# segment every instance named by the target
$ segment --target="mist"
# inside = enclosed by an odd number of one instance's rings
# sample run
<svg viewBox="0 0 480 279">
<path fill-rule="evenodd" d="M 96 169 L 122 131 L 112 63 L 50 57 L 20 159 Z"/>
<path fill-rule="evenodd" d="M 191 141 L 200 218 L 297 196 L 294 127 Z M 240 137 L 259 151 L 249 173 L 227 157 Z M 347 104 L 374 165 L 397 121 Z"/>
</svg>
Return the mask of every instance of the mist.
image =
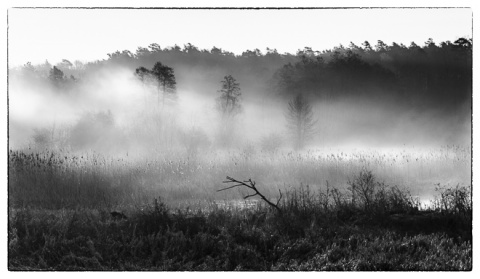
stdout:
<svg viewBox="0 0 480 279">
<path fill-rule="evenodd" d="M 324 188 L 326 180 L 336 187 L 346 187 L 354 174 L 365 168 L 373 170 L 380 180 L 390 185 L 403 185 L 425 201 L 432 197 L 435 183 L 468 184 L 470 179 L 471 113 L 471 42 L 465 39 L 437 44 L 430 41 L 424 47 L 387 46 L 380 40 L 373 50 L 366 42 L 364 48 L 353 45 L 320 52 L 307 47 L 295 54 L 280 54 L 273 48 L 264 53 L 259 50 L 248 50 L 237 56 L 222 49 L 200 50 L 191 44 L 163 49 L 153 44 L 146 48 L 139 47 L 135 54 L 128 51 L 108 53 L 109 59 L 84 63 L 65 60 L 53 66 L 47 62 L 37 65 L 28 64 L 9 70 L 9 150 L 40 154 L 57 154 L 65 159 L 92 156 L 111 162 L 104 175 L 127 174 L 141 170 L 147 174 L 130 177 L 130 184 L 145 193 L 142 199 L 146 199 L 154 193 L 162 195 L 175 203 L 185 200 L 218 199 L 211 187 L 217 187 L 226 175 L 254 178 L 273 193 L 281 186 L 304 184 Z M 168 73 L 171 81 L 162 85 L 159 75 Z M 432 70 L 431 64 L 439 59 L 446 61 Z M 240 193 L 233 194 L 222 199 L 235 199 Z M 199 188 L 191 189 L 192 178 Z M 184 194 L 185 189 L 190 189 L 192 194 Z"/>
<path fill-rule="evenodd" d="M 472 270 L 472 158 L 473 40 L 471 36 L 471 8 L 281 8 L 160 8 L 150 7 L 120 8 L 36 8 L 9 8 L 8 29 L 8 266 L 9 270 L 99 270 L 212 271 L 395 270 Z"/>
<path fill-rule="evenodd" d="M 430 147 L 446 145 L 469 145 L 471 132 L 470 102 L 467 100 L 455 109 L 449 110 L 433 107 L 422 109 L 396 102 L 390 99 L 368 99 L 350 96 L 333 100 L 329 99 L 316 99 L 312 95 L 313 112 L 317 121 L 315 137 L 308 143 L 308 148 L 339 148 L 347 146 L 366 147 L 393 147 L 402 145 Z M 12 74 L 9 92 L 10 110 L 9 108 L 10 133 L 9 143 L 12 148 L 20 148 L 33 145 L 32 138 L 36 129 L 59 127 L 72 127 L 85 113 L 111 112 L 116 127 L 121 130 L 127 130 L 133 126 L 147 125 L 147 122 L 138 121 L 149 113 L 152 118 L 160 109 L 157 103 L 157 93 L 153 87 L 145 89 L 135 78 L 131 68 L 117 66 L 97 71 L 78 83 L 66 94 L 53 87 L 47 82 L 31 82 Z M 242 90 L 242 113 L 237 117 L 234 132 L 238 135 L 237 144 L 238 148 L 247 143 L 257 143 L 261 138 L 273 133 L 288 139 L 285 116 L 289 99 L 267 91 L 267 82 L 248 76 L 241 76 L 238 81 Z M 169 109 L 170 116 L 174 118 L 180 129 L 200 128 L 213 140 L 218 126 L 219 116 L 215 106 L 221 79 L 227 72 L 214 69 L 210 72 L 198 71 L 178 72 L 178 103 Z M 122 148 L 128 153 L 128 140 Z"/>
</svg>

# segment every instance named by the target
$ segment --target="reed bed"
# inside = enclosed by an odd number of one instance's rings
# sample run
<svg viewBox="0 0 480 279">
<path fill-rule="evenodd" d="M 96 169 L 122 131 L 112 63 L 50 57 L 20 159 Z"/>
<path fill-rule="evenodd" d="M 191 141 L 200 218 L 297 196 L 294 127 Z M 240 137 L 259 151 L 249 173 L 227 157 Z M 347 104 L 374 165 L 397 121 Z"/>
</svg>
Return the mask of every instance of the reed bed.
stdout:
<svg viewBox="0 0 480 279">
<path fill-rule="evenodd" d="M 202 202 L 225 201 L 241 199 L 246 193 L 242 190 L 216 193 L 220 189 L 225 176 L 229 176 L 255 180 L 263 192 L 270 196 L 278 195 L 278 191 L 284 191 L 297 188 L 301 185 L 308 185 L 314 191 L 325 190 L 327 186 L 346 189 L 350 180 L 364 168 L 373 172 L 378 180 L 388 185 L 397 186 L 406 189 L 426 203 L 434 198 L 435 188 L 439 184 L 450 187 L 458 185 L 469 186 L 471 182 L 471 157 L 469 149 L 456 146 L 447 146 L 435 149 L 406 148 L 398 150 L 362 150 L 340 151 L 331 149 L 315 150 L 299 153 L 280 151 L 275 153 L 235 151 L 216 151 L 210 150 L 191 156 L 181 152 L 155 153 L 146 157 L 127 153 L 114 156 L 89 152 L 77 153 L 61 150 L 10 150 L 8 167 L 9 175 L 9 204 L 13 207 L 29 207 L 54 208 L 131 206 L 150 202 L 152 197 L 163 197 L 169 206 L 190 205 Z"/>
</svg>

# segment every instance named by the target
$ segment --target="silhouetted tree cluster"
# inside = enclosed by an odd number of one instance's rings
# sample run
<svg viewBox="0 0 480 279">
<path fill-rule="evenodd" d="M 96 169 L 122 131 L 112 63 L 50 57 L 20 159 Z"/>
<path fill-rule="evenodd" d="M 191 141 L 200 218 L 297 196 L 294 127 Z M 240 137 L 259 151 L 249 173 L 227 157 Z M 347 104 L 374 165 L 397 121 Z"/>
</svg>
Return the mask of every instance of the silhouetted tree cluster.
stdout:
<svg viewBox="0 0 480 279">
<path fill-rule="evenodd" d="M 31 85 L 34 88 L 38 86 L 49 86 L 56 91 L 61 92 L 70 92 L 78 80 L 73 74 L 67 75 L 66 73 L 73 69 L 73 66 L 67 66 L 70 62 L 64 59 L 64 60 L 53 67 L 47 60 L 44 64 L 34 65 L 30 62 L 29 62 L 20 67 L 12 69 L 11 72 L 12 77 L 21 79 L 23 83 Z"/>
<path fill-rule="evenodd" d="M 173 69 L 159 62 L 156 62 L 151 72 L 155 79 L 157 83 L 157 87 L 160 95 L 160 91 L 163 97 L 162 102 L 163 106 L 165 103 L 165 99 L 167 98 L 172 100 L 176 99 L 176 82 L 174 73 Z"/>
<path fill-rule="evenodd" d="M 346 47 L 341 45 L 332 49 L 320 51 L 307 47 L 294 54 L 279 54 L 276 49 L 268 49 L 263 52 L 258 49 L 244 51 L 240 56 L 214 46 L 211 50 L 201 49 L 189 43 L 183 46 L 162 47 L 154 42 L 147 47 L 139 47 L 135 53 L 127 50 L 110 53 L 108 59 L 84 64 L 77 61 L 72 63 L 66 59 L 55 66 L 46 63 L 39 65 L 27 64 L 17 70 L 24 79 L 34 80 L 60 81 L 60 71 L 64 73 L 63 78 L 78 82 L 98 75 L 98 71 L 121 66 L 133 70 L 142 68 L 152 72 L 156 61 L 162 61 L 162 65 L 156 68 L 159 79 L 158 90 L 163 93 L 169 90 L 173 92 L 175 84 L 167 82 L 169 74 L 165 64 L 175 69 L 175 77 L 179 80 L 187 80 L 181 85 L 200 92 L 214 92 L 216 85 L 216 77 L 227 72 L 242 80 L 244 93 L 261 90 L 261 94 L 274 92 L 289 98 L 300 93 L 318 97 L 337 98 L 356 96 L 364 98 L 389 98 L 402 101 L 417 108 L 428 107 L 457 107 L 470 99 L 472 88 L 472 40 L 461 38 L 453 42 L 448 41 L 437 44 L 431 38 L 422 46 L 412 43 L 408 46 L 395 43 L 389 45 L 379 40 L 375 45 L 365 41 L 359 46 L 353 43 Z"/>
<path fill-rule="evenodd" d="M 306 93 L 329 98 L 341 98 L 347 96 L 357 96 L 374 98 L 386 96 L 399 99 L 416 106 L 446 106 L 453 107 L 468 100 L 471 96 L 472 62 L 472 40 L 461 38 L 452 43 L 448 41 L 437 45 L 430 38 L 422 48 L 414 43 L 408 47 L 394 43 L 390 46 L 379 40 L 373 48 L 369 42 L 364 42 L 361 47 L 351 43 L 348 48 L 341 46 L 322 52 L 314 51 L 308 48 L 298 52 L 299 62 L 286 64 L 274 74 L 275 90 L 281 94 L 290 96 L 302 93 Z"/>
<path fill-rule="evenodd" d="M 55 66 L 50 70 L 49 78 L 53 83 L 58 84 L 62 82 L 63 82 L 64 78 L 64 73 Z"/>
<path fill-rule="evenodd" d="M 148 84 L 154 82 L 156 85 L 158 93 L 158 104 L 160 104 L 160 96 L 162 96 L 162 104 L 164 107 L 166 99 L 171 100 L 176 100 L 176 81 L 174 71 L 173 69 L 165 65 L 160 62 L 156 62 L 152 70 L 149 70 L 144 67 L 140 67 L 135 70 L 135 74 L 140 81 L 141 81 L 143 85 Z"/>
</svg>

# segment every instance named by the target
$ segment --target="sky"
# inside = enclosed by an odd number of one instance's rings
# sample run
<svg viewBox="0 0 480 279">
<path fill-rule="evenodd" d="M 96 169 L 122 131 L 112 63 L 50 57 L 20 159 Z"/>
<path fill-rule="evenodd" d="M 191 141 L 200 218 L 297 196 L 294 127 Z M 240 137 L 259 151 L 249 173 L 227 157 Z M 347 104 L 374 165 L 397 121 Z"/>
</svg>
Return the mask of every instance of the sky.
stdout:
<svg viewBox="0 0 480 279">
<path fill-rule="evenodd" d="M 276 49 L 281 53 L 293 53 L 307 46 L 317 50 L 330 49 L 341 44 L 347 46 L 351 41 L 358 45 L 367 40 L 374 46 L 379 39 L 388 44 L 394 42 L 408 45 L 413 41 L 421 46 L 430 37 L 437 43 L 448 40 L 453 41 L 460 37 L 472 37 L 472 9 L 466 8 L 440 9 L 413 8 L 363 9 L 269 10 L 173 10 L 157 9 L 153 10 L 109 9 L 26 9 L 8 8 L 8 55 L 10 68 L 30 62 L 37 64 L 47 60 L 51 63 L 56 63 L 64 59 L 72 61 L 79 60 L 83 62 L 106 59 L 108 53 L 127 49 L 134 53 L 139 46 L 146 47 L 152 43 L 158 43 L 162 48 L 190 43 L 202 49 L 210 49 L 215 46 L 239 55 L 247 49 L 259 49 L 264 52 L 267 47 Z"/>
</svg>

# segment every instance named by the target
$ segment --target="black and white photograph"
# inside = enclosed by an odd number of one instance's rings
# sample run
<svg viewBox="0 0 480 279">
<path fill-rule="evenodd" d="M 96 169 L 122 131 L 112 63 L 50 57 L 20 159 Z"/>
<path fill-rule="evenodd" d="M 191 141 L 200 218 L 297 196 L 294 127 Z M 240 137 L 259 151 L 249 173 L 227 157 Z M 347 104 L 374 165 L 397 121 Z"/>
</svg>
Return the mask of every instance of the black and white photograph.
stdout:
<svg viewBox="0 0 480 279">
<path fill-rule="evenodd" d="M 473 33 L 474 9 L 466 1 L 438 6 L 367 6 L 348 2 L 351 6 L 293 3 L 261 1 L 226 7 L 226 1 L 204 5 L 200 3 L 128 6 L 121 2 L 107 6 L 48 6 L 30 1 L 30 6 L 17 6 L 12 0 L 6 8 L 6 94 L 3 99 L 6 193 L 5 233 L 7 270 L 11 272 L 24 271 L 459 271 L 473 271 L 473 159 Z"/>
</svg>

